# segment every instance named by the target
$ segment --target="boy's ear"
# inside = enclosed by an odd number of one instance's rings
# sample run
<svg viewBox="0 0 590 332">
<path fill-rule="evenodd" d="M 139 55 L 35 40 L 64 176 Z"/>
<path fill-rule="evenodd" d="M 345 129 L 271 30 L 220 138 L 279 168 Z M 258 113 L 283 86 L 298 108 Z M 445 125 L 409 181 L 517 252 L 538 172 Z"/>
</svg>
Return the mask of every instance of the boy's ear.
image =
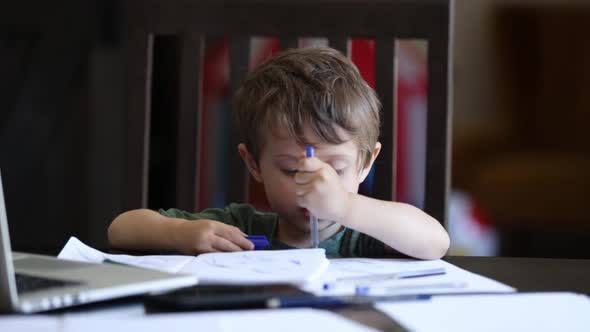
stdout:
<svg viewBox="0 0 590 332">
<path fill-rule="evenodd" d="M 262 178 L 260 174 L 260 169 L 258 164 L 251 153 L 250 153 L 245 145 L 246 144 L 240 143 L 238 146 L 239 153 L 240 155 L 247 167 L 249 172 L 252 176 L 257 182 L 262 182 Z"/>
<path fill-rule="evenodd" d="M 359 183 L 363 182 L 368 175 L 371 169 L 373 164 L 380 152 L 381 148 L 381 143 L 377 141 L 373 150 L 370 162 L 366 167 L 364 167 L 360 175 L 359 179 Z"/>
</svg>

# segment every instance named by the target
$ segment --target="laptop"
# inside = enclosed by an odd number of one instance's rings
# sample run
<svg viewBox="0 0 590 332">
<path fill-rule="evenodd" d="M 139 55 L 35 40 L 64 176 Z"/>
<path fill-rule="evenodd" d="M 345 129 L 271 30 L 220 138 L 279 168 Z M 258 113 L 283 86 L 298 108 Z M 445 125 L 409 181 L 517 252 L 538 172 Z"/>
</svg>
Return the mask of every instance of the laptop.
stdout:
<svg viewBox="0 0 590 332">
<path fill-rule="evenodd" d="M 159 293 L 183 287 L 191 286 L 197 283 L 197 276 L 165 273 L 153 270 L 108 263 L 99 264 L 78 262 L 59 259 L 49 256 L 25 253 L 12 252 L 11 248 L 2 183 L 0 174 L 0 313 L 5 312 L 33 313 L 124 297 L 149 293 Z"/>
</svg>

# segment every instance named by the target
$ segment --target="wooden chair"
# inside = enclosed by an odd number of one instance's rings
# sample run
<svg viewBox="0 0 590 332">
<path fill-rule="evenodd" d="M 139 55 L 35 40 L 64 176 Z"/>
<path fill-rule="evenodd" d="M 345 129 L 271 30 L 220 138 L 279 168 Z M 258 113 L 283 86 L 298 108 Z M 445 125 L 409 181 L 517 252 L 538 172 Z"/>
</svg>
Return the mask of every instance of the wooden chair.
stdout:
<svg viewBox="0 0 590 332">
<path fill-rule="evenodd" d="M 199 195 L 197 183 L 199 178 L 199 126 L 199 116 L 203 46 L 206 37 L 223 35 L 230 37 L 230 76 L 232 91 L 248 72 L 249 36 L 274 36 L 280 38 L 281 47 L 297 46 L 297 37 L 319 36 L 328 38 L 330 46 L 346 53 L 348 38 L 370 38 L 375 40 L 376 54 L 376 90 L 383 104 L 381 141 L 384 147 L 375 165 L 375 177 L 374 198 L 394 200 L 395 174 L 395 90 L 394 39 L 425 39 L 428 43 L 428 82 L 427 141 L 424 210 L 442 222 L 446 221 L 449 184 L 450 86 L 449 55 L 452 0 L 280 0 L 229 0 L 225 1 L 153 0 L 126 0 L 124 4 L 124 24 L 128 61 L 128 102 L 126 183 L 124 187 L 125 209 L 147 207 L 149 198 L 150 178 L 149 172 L 151 113 L 155 81 L 154 54 L 160 36 L 170 36 L 165 42 L 174 61 L 170 61 L 166 88 L 171 90 L 166 106 L 175 122 L 177 135 L 171 143 L 176 152 L 175 160 L 170 161 L 176 169 L 168 169 L 175 180 L 174 207 L 193 210 Z M 230 171 L 230 201 L 241 202 L 245 201 L 247 173 L 237 153 L 232 153 L 230 163 L 235 171 Z M 231 141 L 234 147 L 238 142 L 232 131 Z"/>
</svg>

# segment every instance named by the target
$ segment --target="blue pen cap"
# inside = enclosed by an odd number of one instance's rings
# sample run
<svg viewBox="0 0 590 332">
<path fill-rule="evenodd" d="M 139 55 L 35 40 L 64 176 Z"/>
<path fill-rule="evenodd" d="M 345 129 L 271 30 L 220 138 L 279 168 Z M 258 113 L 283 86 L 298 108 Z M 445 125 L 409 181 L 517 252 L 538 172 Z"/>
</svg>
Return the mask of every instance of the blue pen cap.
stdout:
<svg viewBox="0 0 590 332">
<path fill-rule="evenodd" d="M 265 236 L 261 235 L 249 235 L 251 236 L 246 236 L 246 239 L 250 240 L 254 245 L 254 250 L 261 250 L 265 248 L 270 244 L 268 240 Z"/>
<path fill-rule="evenodd" d="M 369 295 L 371 290 L 369 286 L 356 286 L 355 289 L 355 295 L 360 296 Z"/>
<path fill-rule="evenodd" d="M 313 146 L 309 145 L 307 146 L 306 147 L 306 155 L 309 159 L 309 157 L 314 157 L 314 150 Z"/>
</svg>

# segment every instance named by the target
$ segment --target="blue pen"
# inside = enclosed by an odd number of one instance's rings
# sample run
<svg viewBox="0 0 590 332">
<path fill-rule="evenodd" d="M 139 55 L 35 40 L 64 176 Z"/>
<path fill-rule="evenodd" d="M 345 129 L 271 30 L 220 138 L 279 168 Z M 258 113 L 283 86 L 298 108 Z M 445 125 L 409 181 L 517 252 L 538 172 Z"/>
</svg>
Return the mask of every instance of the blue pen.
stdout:
<svg viewBox="0 0 590 332">
<path fill-rule="evenodd" d="M 407 292 L 416 291 L 422 293 L 426 290 L 435 289 L 448 289 L 445 293 L 449 292 L 450 294 L 455 289 L 465 288 L 468 284 L 465 282 L 450 281 L 450 282 L 425 283 L 419 284 L 408 284 L 393 286 L 379 286 L 375 287 L 369 286 L 355 286 L 355 295 L 360 296 L 373 296 L 377 294 L 389 294 L 399 292 Z"/>
<path fill-rule="evenodd" d="M 329 297 L 307 296 L 305 297 L 278 297 L 269 299 L 265 305 L 269 308 L 293 308 L 300 307 L 323 308 L 338 308 L 347 306 L 351 305 L 351 303 L 340 298 L 336 297 Z"/>
<path fill-rule="evenodd" d="M 404 279 L 424 277 L 446 274 L 446 271 L 444 267 L 435 267 L 437 268 L 432 268 L 416 270 L 400 271 L 392 273 L 380 274 L 372 274 L 359 276 L 345 277 L 338 278 L 334 281 L 341 282 L 352 282 L 358 284 L 364 284 L 380 282 L 391 280 L 400 279 Z"/>
<path fill-rule="evenodd" d="M 446 272 L 445 267 L 436 267 L 438 268 L 433 268 L 417 270 L 401 271 L 384 274 L 372 274 L 359 276 L 343 277 L 338 278 L 331 282 L 323 283 L 323 289 L 327 291 L 337 287 L 339 284 L 349 284 L 351 283 L 355 285 L 358 293 L 359 288 L 364 290 L 365 287 L 370 285 L 392 280 L 416 278 L 426 277 L 445 274 Z"/>
<path fill-rule="evenodd" d="M 309 221 L 310 225 L 311 239 L 311 245 L 314 249 L 319 247 L 319 231 L 318 222 L 317 218 L 310 213 Z M 306 145 L 306 156 L 309 158 L 314 157 L 314 151 L 313 147 L 308 145 L 307 147 Z"/>
<path fill-rule="evenodd" d="M 433 295 L 427 294 L 412 294 L 408 295 L 376 296 L 313 296 L 291 297 L 277 297 L 267 300 L 266 304 L 267 308 L 290 308 L 299 307 L 322 308 L 337 308 L 355 306 L 363 306 L 372 305 L 377 302 L 387 301 L 388 302 L 415 301 L 430 300 Z"/>
</svg>

